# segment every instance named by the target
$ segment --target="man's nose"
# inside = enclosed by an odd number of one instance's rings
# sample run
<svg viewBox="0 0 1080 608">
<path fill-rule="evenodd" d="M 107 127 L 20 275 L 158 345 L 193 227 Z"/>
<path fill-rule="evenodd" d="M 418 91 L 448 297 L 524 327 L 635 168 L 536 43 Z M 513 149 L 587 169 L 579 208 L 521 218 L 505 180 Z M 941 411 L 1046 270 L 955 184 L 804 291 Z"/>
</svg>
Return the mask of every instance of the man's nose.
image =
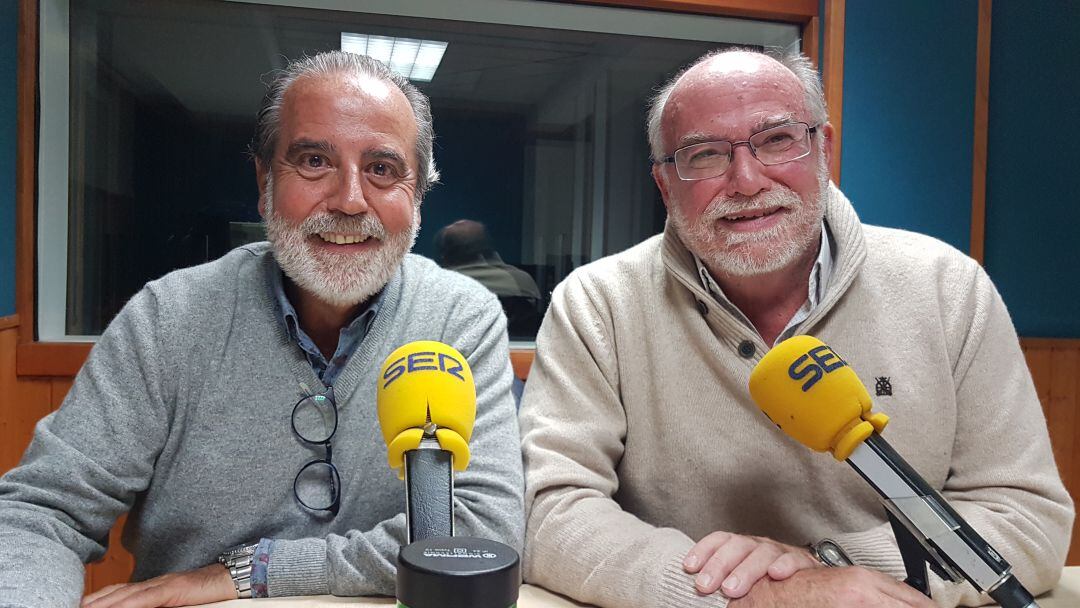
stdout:
<svg viewBox="0 0 1080 608">
<path fill-rule="evenodd" d="M 351 168 L 340 173 L 340 182 L 336 194 L 330 198 L 327 205 L 329 209 L 348 215 L 358 215 L 369 211 L 369 206 L 363 189 L 364 179 L 359 168 Z"/>
<path fill-rule="evenodd" d="M 725 180 L 724 191 L 727 196 L 733 196 L 739 194 L 746 196 L 752 196 L 764 190 L 769 189 L 769 180 L 763 173 L 764 166 L 754 155 L 749 143 L 743 142 L 733 147 L 731 163 L 724 175 Z"/>
</svg>

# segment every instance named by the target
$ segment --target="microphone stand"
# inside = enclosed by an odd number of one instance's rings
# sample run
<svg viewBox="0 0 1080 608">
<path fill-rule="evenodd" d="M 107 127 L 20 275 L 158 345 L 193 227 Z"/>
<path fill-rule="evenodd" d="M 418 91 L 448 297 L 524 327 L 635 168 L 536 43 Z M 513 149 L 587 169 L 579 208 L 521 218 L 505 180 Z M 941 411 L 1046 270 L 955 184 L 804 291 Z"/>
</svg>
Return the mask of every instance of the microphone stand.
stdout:
<svg viewBox="0 0 1080 608">
<path fill-rule="evenodd" d="M 498 542 L 481 538 L 454 536 L 453 473 L 453 453 L 441 448 L 435 435 L 436 427 L 429 419 L 424 426 L 422 438 L 417 448 L 404 452 L 404 473 L 406 492 L 406 512 L 407 544 L 399 550 L 397 562 L 396 591 L 398 606 L 414 608 L 514 608 L 517 604 L 520 581 L 520 558 L 513 548 Z"/>
<path fill-rule="evenodd" d="M 965 522 L 961 516 L 907 464 L 883 438 L 875 432 L 853 451 L 847 461 L 868 483 L 877 488 L 896 538 L 907 576 L 905 583 L 927 596 L 931 596 L 927 566 L 943 580 L 956 583 L 968 581 L 980 591 L 984 591 L 1003 608 L 1038 608 L 1037 602 L 1012 574 L 1010 565 Z"/>
</svg>

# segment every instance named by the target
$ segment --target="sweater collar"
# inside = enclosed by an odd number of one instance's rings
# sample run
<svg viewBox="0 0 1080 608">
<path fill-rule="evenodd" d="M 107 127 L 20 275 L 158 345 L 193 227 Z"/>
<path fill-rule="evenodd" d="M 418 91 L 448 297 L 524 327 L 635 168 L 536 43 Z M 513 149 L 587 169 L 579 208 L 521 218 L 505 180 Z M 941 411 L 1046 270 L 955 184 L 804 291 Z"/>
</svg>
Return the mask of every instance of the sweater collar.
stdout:
<svg viewBox="0 0 1080 608">
<path fill-rule="evenodd" d="M 820 318 L 827 313 L 851 284 L 865 260 L 866 252 L 862 225 L 851 203 L 836 186 L 830 183 L 826 196 L 825 207 L 825 223 L 832 237 L 834 263 L 829 280 L 820 302 L 803 322 L 801 330 L 805 332 Z M 698 275 L 694 256 L 677 235 L 671 222 L 667 222 L 663 236 L 661 257 L 668 272 L 692 294 L 700 306 L 722 313 L 713 316 L 720 325 L 729 331 L 742 333 L 743 322 L 726 307 L 720 304 L 703 285 Z"/>
</svg>

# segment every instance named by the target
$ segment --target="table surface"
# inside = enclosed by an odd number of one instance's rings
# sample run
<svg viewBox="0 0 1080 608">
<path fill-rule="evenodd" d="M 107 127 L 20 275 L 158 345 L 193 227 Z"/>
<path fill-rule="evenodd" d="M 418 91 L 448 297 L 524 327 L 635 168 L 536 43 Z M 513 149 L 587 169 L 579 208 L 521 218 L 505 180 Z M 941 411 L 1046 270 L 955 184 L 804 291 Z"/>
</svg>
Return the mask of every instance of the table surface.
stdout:
<svg viewBox="0 0 1080 608">
<path fill-rule="evenodd" d="M 212 604 L 210 606 L 225 608 L 267 608 L 271 607 L 284 608 L 333 608 L 345 605 L 357 607 L 394 606 L 396 602 L 391 598 L 357 597 L 314 596 L 312 597 L 272 598 L 253 600 L 234 600 Z M 570 608 L 587 606 L 554 594 L 544 589 L 528 585 L 522 585 L 518 603 L 518 608 Z"/>
<path fill-rule="evenodd" d="M 348 598 L 328 596 L 309 597 L 277 598 L 254 600 L 232 600 L 211 605 L 222 608 L 252 608 L 257 604 L 258 608 L 332 608 L 343 605 L 358 607 L 391 606 L 396 605 L 392 598 Z M 1054 590 L 1037 598 L 1041 608 L 1077 608 L 1080 604 L 1080 566 L 1064 568 L 1060 582 Z M 519 608 L 570 608 L 586 606 L 540 588 L 529 585 L 522 585 L 518 604 Z"/>
</svg>

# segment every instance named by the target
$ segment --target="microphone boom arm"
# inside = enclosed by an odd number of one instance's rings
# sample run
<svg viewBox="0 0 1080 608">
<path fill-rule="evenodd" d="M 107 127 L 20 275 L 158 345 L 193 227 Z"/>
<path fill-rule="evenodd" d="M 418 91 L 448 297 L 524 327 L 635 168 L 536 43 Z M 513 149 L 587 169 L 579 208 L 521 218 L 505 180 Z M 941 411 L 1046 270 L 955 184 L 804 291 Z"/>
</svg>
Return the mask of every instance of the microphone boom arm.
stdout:
<svg viewBox="0 0 1080 608">
<path fill-rule="evenodd" d="M 907 584 L 929 596 L 929 583 L 926 571 L 927 564 L 944 580 L 954 582 L 968 581 L 980 591 L 985 591 L 1002 606 L 1021 608 L 1038 607 L 1034 600 L 1011 573 L 1011 567 L 948 503 L 915 472 L 906 463 L 880 435 L 874 433 L 853 450 L 847 461 L 865 480 L 878 490 L 897 539 L 907 574 Z"/>
</svg>

